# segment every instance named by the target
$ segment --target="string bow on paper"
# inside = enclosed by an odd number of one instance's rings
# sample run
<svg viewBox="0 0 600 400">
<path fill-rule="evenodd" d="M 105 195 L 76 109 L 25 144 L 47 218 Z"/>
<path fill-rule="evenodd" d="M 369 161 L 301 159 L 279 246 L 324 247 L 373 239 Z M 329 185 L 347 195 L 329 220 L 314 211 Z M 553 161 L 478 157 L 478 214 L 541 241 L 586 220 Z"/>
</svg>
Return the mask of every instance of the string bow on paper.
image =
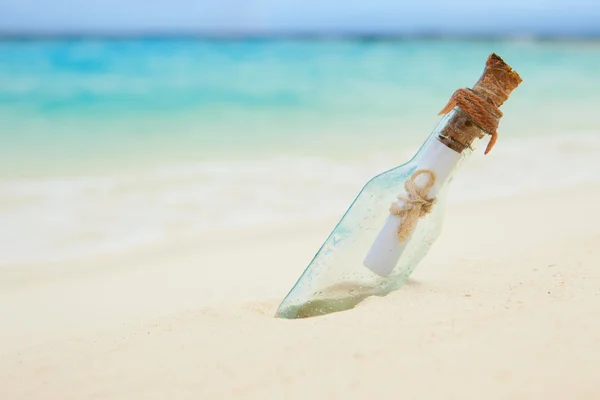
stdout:
<svg viewBox="0 0 600 400">
<path fill-rule="evenodd" d="M 402 220 L 397 232 L 399 241 L 402 242 L 408 238 L 413 232 L 419 219 L 430 213 L 435 202 L 435 198 L 427 198 L 428 191 L 434 186 L 437 178 L 435 172 L 429 169 L 422 169 L 417 171 L 405 182 L 406 196 L 399 195 L 398 199 L 404 203 L 401 206 L 396 203 L 392 203 L 389 210 L 391 214 L 401 217 Z M 416 185 L 415 181 L 417 177 L 424 174 L 430 175 L 428 181 L 421 189 Z"/>
</svg>

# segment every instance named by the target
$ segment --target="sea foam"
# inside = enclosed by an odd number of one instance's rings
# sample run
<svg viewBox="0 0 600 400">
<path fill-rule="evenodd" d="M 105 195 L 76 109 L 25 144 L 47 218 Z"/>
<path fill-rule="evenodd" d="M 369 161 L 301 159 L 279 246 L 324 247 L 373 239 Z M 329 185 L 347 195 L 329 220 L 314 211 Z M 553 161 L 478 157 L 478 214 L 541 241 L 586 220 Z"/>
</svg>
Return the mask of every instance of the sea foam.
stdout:
<svg viewBox="0 0 600 400">
<path fill-rule="evenodd" d="M 55 262 L 123 251 L 140 246 L 157 244 L 174 237 L 188 237 L 209 232 L 292 226 L 302 223 L 339 218 L 366 181 L 373 176 L 408 160 L 413 154 L 387 150 L 341 161 L 319 158 L 278 156 L 254 160 L 206 161 L 193 164 L 164 166 L 142 172 L 107 176 L 0 181 L 0 240 L 2 247 L 0 266 L 42 262 Z M 510 140 L 503 137 L 490 155 L 483 157 L 481 149 L 477 149 L 458 174 L 448 194 L 451 205 L 527 193 L 600 183 L 600 140 L 595 132 L 580 132 L 545 137 L 539 136 Z M 390 202 L 396 196 L 390 193 Z"/>
</svg>

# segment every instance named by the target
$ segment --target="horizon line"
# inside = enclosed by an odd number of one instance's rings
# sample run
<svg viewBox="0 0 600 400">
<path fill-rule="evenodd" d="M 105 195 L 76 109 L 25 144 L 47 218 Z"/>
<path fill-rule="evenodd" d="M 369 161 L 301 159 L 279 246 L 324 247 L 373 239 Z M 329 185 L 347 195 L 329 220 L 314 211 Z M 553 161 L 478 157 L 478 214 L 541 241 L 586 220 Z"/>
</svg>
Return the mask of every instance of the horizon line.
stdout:
<svg viewBox="0 0 600 400">
<path fill-rule="evenodd" d="M 492 41 L 503 40 L 589 40 L 600 39 L 600 31 L 574 34 L 542 33 L 489 34 L 473 33 L 453 33 L 431 32 L 399 33 L 355 32 L 331 32 L 327 33 L 305 32 L 300 31 L 283 33 L 243 32 L 161 31 L 142 31 L 88 32 L 77 32 L 73 31 L 55 32 L 4 32 L 0 31 L 0 40 L 45 40 L 102 39 L 110 40 L 131 39 L 189 39 L 212 40 L 337 40 L 439 40 L 447 39 L 474 40 L 488 40 Z"/>
</svg>

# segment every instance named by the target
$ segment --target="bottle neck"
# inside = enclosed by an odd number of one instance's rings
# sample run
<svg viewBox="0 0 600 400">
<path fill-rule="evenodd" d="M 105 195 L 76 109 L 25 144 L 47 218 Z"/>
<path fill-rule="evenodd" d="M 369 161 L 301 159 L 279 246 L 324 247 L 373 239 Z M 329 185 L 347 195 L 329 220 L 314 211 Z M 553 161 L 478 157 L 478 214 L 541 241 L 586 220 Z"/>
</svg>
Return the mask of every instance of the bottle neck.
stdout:
<svg viewBox="0 0 600 400">
<path fill-rule="evenodd" d="M 470 116 L 459 108 L 455 108 L 439 126 L 437 136 L 441 142 L 453 150 L 460 153 L 469 153 L 473 150 L 477 140 L 483 138 L 487 133 L 472 121 Z"/>
<path fill-rule="evenodd" d="M 458 152 L 445 144 L 439 137 L 435 130 L 429 138 L 421 148 L 414 160 L 415 172 L 419 170 L 427 170 L 433 172 L 435 176 L 435 183 L 429 192 L 429 197 L 435 197 L 444 184 L 451 178 L 463 159 L 471 153 L 469 149 L 462 152 Z M 416 180 L 419 186 L 425 185 L 427 178 L 421 176 Z"/>
</svg>

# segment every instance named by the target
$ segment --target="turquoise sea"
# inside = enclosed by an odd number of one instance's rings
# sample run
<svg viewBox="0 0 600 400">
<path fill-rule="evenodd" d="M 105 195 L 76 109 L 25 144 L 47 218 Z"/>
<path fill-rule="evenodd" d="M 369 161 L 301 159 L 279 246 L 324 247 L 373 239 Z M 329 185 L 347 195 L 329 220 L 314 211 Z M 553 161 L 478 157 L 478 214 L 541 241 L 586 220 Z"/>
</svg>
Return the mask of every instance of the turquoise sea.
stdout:
<svg viewBox="0 0 600 400">
<path fill-rule="evenodd" d="M 0 40 L 0 266 L 71 259 L 155 244 L 174 237 L 190 237 L 207 230 L 288 224 L 340 215 L 368 177 L 406 161 L 435 126 L 438 112 L 456 88 L 470 86 L 478 79 L 488 54 L 498 52 L 525 80 L 504 107 L 499 141 L 493 153 L 485 159 L 476 154 L 456 185 L 456 202 L 600 181 L 600 41 L 321 40 L 216 40 L 172 39 L 86 40 Z"/>
</svg>

